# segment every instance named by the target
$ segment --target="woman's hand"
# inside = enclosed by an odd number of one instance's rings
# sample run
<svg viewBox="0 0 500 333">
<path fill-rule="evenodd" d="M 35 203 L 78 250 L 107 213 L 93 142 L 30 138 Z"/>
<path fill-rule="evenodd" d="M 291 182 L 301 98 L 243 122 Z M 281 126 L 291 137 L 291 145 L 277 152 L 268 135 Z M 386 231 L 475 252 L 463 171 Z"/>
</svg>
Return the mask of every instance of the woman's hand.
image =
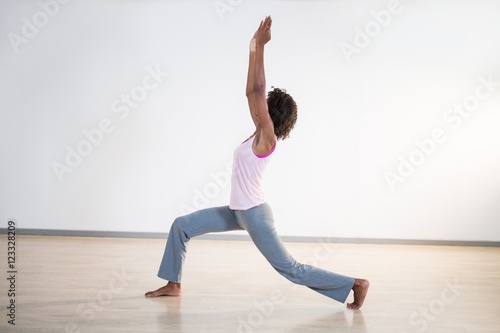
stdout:
<svg viewBox="0 0 500 333">
<path fill-rule="evenodd" d="M 255 40 L 255 44 L 261 46 L 265 45 L 265 44 L 271 40 L 271 30 L 272 20 L 270 16 L 268 16 L 263 20 L 265 21 L 261 21 L 260 25 L 253 38 L 251 44 L 250 48 L 252 49 L 252 45 L 254 39 Z"/>
</svg>

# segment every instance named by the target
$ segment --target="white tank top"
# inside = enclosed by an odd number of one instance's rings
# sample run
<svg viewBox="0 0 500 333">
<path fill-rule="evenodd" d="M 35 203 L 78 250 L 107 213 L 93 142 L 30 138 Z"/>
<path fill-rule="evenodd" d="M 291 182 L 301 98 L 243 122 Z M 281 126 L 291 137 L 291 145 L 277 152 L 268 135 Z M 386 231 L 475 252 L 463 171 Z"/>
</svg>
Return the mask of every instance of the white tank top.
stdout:
<svg viewBox="0 0 500 333">
<path fill-rule="evenodd" d="M 274 150 L 276 145 L 274 145 L 270 152 L 265 155 L 257 155 L 253 153 L 252 147 L 255 136 L 252 136 L 237 147 L 234 153 L 232 171 L 231 182 L 230 209 L 237 210 L 245 210 L 259 205 L 265 202 L 264 194 L 261 188 L 261 182 L 266 167 L 270 160 L 270 156 Z"/>
</svg>

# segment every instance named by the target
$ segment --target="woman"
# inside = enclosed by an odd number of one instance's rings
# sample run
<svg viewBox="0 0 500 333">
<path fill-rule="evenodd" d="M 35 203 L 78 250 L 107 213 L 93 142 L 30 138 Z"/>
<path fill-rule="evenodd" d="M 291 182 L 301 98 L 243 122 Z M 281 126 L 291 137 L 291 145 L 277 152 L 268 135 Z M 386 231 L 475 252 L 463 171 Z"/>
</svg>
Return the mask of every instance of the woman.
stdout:
<svg viewBox="0 0 500 333">
<path fill-rule="evenodd" d="M 292 97 L 283 90 L 275 88 L 266 96 L 266 84 L 264 66 L 264 46 L 271 38 L 271 18 L 267 17 L 260 24 L 250 43 L 250 55 L 246 93 L 252 119 L 256 128 L 255 133 L 235 149 L 231 185 L 230 206 L 205 209 L 177 218 L 172 225 L 158 275 L 169 282 L 161 288 L 146 293 L 146 297 L 171 296 L 180 296 L 182 268 L 185 256 L 187 242 L 193 237 L 207 233 L 234 230 L 246 230 L 257 247 L 273 267 L 283 276 L 294 283 L 304 285 L 317 292 L 343 303 L 352 289 L 354 293 L 354 302 L 347 305 L 352 309 L 358 309 L 362 306 L 369 287 L 369 281 L 362 279 L 357 279 L 326 271 L 310 265 L 301 264 L 294 260 L 283 245 L 276 232 L 271 209 L 264 199 L 260 184 L 264 170 L 276 146 L 277 140 L 287 138 L 297 119 L 297 107 Z"/>
</svg>

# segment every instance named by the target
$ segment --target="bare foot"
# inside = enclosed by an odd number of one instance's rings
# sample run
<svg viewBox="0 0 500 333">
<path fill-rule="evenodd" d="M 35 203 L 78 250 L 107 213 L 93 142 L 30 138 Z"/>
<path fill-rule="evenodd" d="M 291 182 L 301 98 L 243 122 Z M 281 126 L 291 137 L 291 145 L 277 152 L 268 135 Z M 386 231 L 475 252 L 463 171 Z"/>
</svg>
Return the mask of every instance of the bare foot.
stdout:
<svg viewBox="0 0 500 333">
<path fill-rule="evenodd" d="M 145 294 L 146 297 L 150 297 L 169 296 L 181 296 L 181 285 L 180 283 L 168 282 L 168 284 L 154 291 L 150 291 Z"/>
<path fill-rule="evenodd" d="M 350 309 L 360 309 L 363 304 L 367 294 L 369 287 L 369 282 L 368 280 L 360 279 L 355 279 L 355 282 L 352 288 L 354 292 L 354 302 L 352 303 L 348 303 L 347 306 Z"/>
</svg>

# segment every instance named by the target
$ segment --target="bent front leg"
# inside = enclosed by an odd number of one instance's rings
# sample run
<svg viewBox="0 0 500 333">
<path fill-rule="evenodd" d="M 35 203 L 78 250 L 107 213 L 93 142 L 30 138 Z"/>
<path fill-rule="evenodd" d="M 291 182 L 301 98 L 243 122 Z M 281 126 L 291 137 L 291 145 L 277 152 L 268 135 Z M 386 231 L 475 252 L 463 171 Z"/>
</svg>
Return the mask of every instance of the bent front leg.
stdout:
<svg viewBox="0 0 500 333">
<path fill-rule="evenodd" d="M 243 229 L 237 224 L 233 211 L 226 206 L 200 210 L 187 215 L 176 218 L 173 223 L 170 230 L 162 261 L 159 268 L 158 277 L 173 282 L 180 283 L 182 275 L 182 269 L 189 240 L 193 237 L 212 232 L 219 232 Z"/>
</svg>

